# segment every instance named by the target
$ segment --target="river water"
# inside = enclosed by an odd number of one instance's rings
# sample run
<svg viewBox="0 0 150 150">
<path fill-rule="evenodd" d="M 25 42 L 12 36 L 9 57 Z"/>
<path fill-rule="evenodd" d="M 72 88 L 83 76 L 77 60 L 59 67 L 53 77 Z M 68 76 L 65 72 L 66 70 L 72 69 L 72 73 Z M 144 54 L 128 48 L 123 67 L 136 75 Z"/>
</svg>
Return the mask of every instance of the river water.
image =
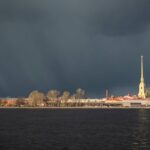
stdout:
<svg viewBox="0 0 150 150">
<path fill-rule="evenodd" d="M 51 109 L 0 109 L 0 150 L 40 150 L 129 150 L 127 149 L 136 150 L 146 150 L 150 149 L 150 110 L 146 109 Z"/>
</svg>

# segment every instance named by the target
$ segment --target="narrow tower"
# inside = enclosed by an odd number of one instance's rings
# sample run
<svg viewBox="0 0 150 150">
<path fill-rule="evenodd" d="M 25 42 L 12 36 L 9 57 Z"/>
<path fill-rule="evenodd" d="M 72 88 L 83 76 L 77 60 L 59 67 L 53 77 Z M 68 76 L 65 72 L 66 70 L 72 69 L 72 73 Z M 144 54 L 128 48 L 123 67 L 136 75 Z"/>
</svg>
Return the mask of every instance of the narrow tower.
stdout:
<svg viewBox="0 0 150 150">
<path fill-rule="evenodd" d="M 141 98 L 146 98 L 145 89 L 144 77 L 144 73 L 143 60 L 143 56 L 141 56 L 141 77 L 139 87 L 139 91 L 138 96 Z"/>
</svg>

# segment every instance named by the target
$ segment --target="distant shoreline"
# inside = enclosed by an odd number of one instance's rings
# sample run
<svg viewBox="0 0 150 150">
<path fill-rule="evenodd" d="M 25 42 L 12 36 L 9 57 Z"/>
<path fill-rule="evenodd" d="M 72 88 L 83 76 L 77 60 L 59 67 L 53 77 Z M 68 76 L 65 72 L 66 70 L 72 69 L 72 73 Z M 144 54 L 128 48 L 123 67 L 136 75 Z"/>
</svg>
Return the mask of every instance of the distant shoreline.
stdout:
<svg viewBox="0 0 150 150">
<path fill-rule="evenodd" d="M 0 107 L 0 109 L 44 109 L 42 110 L 47 109 L 150 109 L 150 107 Z"/>
</svg>

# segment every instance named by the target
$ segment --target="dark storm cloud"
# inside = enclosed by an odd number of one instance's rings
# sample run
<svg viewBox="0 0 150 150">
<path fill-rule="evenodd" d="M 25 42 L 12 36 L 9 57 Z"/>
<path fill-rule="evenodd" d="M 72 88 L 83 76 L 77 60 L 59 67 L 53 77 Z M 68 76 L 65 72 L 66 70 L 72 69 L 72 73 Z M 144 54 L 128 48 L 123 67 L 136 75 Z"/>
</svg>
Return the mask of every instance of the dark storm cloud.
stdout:
<svg viewBox="0 0 150 150">
<path fill-rule="evenodd" d="M 146 0 L 141 1 L 139 0 L 135 0 L 131 1 L 120 1 L 116 8 L 112 9 L 104 15 L 104 19 L 102 22 L 102 32 L 105 34 L 114 35 L 135 34 L 141 32 L 142 32 L 147 29 L 148 26 L 150 22 L 150 2 Z"/>
<path fill-rule="evenodd" d="M 99 96 L 105 88 L 116 89 L 119 87 L 127 87 L 133 91 L 137 85 L 139 66 L 139 57 L 141 54 L 149 55 L 148 49 L 149 45 L 150 29 L 149 31 L 150 15 L 150 2 L 147 0 L 106 0 L 93 0 L 95 1 L 87 0 L 18 0 L 0 0 L 0 66 L 1 70 L 0 75 L 0 95 L 4 96 L 9 95 L 24 95 L 33 89 L 36 89 L 46 91 L 51 88 L 57 88 L 61 90 L 67 89 L 72 91 L 79 87 L 85 88 L 89 92 Z M 147 58 L 145 58 L 148 64 Z"/>
</svg>

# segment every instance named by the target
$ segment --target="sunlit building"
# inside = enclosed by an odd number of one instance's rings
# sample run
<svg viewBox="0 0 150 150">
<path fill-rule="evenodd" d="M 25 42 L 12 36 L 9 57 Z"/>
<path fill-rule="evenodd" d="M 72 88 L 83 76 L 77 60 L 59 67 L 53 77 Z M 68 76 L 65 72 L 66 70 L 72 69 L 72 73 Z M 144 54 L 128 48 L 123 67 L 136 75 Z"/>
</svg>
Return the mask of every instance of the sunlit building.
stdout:
<svg viewBox="0 0 150 150">
<path fill-rule="evenodd" d="M 145 106 L 150 106 L 150 88 L 146 88 L 146 87 L 144 79 L 144 69 L 143 56 L 141 56 L 141 71 L 140 75 L 141 75 L 140 79 L 139 90 L 137 95 L 129 95 L 131 94 L 124 96 L 116 96 L 110 97 L 105 101 L 105 105 L 106 104 L 110 106 L 132 107 L 136 107 L 140 106 L 138 107 Z"/>
</svg>

